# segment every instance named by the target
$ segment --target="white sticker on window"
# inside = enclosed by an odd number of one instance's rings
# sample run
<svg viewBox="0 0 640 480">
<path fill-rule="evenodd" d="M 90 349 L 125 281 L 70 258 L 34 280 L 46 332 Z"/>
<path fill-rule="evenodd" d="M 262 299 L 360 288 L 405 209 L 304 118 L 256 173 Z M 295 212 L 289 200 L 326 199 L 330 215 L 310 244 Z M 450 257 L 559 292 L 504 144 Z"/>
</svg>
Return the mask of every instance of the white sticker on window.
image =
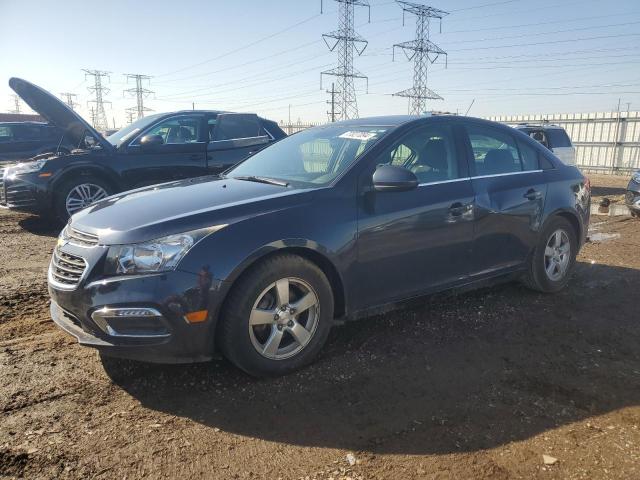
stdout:
<svg viewBox="0 0 640 480">
<path fill-rule="evenodd" d="M 367 141 L 375 137 L 378 134 L 374 132 L 353 131 L 349 131 L 339 135 L 339 139 L 340 138 L 363 141 Z"/>
</svg>

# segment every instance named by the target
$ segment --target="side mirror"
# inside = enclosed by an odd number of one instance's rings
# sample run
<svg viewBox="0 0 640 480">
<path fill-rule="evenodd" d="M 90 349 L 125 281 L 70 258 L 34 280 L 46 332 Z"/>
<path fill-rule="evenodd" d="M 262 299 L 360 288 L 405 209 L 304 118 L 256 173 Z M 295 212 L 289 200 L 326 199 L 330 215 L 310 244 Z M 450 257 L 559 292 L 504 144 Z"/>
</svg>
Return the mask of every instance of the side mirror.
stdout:
<svg viewBox="0 0 640 480">
<path fill-rule="evenodd" d="M 407 169 L 402 167 L 391 165 L 380 165 L 373 174 L 373 186 L 376 191 L 385 192 L 397 192 L 408 191 L 417 188 L 419 183 L 417 178 L 414 173 Z"/>
<path fill-rule="evenodd" d="M 149 148 L 157 146 L 164 144 L 164 141 L 161 135 L 145 135 L 140 139 L 140 143 L 141 147 L 145 148 Z"/>
</svg>

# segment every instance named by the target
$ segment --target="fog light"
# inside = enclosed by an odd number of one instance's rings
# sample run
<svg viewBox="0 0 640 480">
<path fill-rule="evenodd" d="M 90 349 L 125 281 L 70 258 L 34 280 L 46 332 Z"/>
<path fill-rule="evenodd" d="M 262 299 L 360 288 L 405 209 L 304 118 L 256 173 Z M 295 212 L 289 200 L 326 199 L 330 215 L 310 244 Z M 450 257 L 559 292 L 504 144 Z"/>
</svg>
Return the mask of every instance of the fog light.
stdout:
<svg viewBox="0 0 640 480">
<path fill-rule="evenodd" d="M 104 307 L 95 311 L 91 314 L 91 318 L 100 329 L 105 333 L 111 336 L 135 338 L 164 337 L 171 335 L 164 320 L 164 316 L 155 308 L 138 307 L 122 308 L 114 308 Z"/>
</svg>

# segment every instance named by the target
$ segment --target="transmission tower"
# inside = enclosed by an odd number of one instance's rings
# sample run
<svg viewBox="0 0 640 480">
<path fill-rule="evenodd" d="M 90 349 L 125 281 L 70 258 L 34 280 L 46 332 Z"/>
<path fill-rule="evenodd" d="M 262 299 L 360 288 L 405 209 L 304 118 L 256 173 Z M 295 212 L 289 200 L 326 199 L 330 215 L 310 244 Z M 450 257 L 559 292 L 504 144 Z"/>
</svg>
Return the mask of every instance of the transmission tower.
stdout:
<svg viewBox="0 0 640 480">
<path fill-rule="evenodd" d="M 328 117 L 331 122 L 335 122 L 340 115 L 339 111 L 336 107 L 336 97 L 339 92 L 335 90 L 335 83 L 332 83 L 331 90 L 327 90 L 326 93 L 330 94 L 331 99 L 326 102 L 330 107 L 330 111 L 327 112 Z"/>
<path fill-rule="evenodd" d="M 123 96 L 127 94 L 132 96 L 135 95 L 137 103 L 136 107 L 132 107 L 126 111 L 130 110 L 137 113 L 137 119 L 144 117 L 144 111 L 152 111 L 152 110 L 144 106 L 143 100 L 154 92 L 143 87 L 143 81 L 150 83 L 151 76 L 136 74 L 125 74 L 128 83 L 129 79 L 134 79 L 136 86 L 132 88 L 123 91 Z"/>
<path fill-rule="evenodd" d="M 434 63 L 440 55 L 448 55 L 442 49 L 429 40 L 430 32 L 430 18 L 436 18 L 440 20 L 449 13 L 428 6 L 405 1 L 397 0 L 398 4 L 403 8 L 403 26 L 405 14 L 410 13 L 416 15 L 416 36 L 415 40 L 393 45 L 394 60 L 396 47 L 402 49 L 409 61 L 413 60 L 414 66 L 413 87 L 393 94 L 397 96 L 410 98 L 409 113 L 413 115 L 418 115 L 426 111 L 426 99 L 437 99 L 442 100 L 443 98 L 427 87 L 427 73 L 428 65 Z"/>
<path fill-rule="evenodd" d="M 104 107 L 104 103 L 112 103 L 104 100 L 104 96 L 108 94 L 111 90 L 103 85 L 102 80 L 104 78 L 108 78 L 110 72 L 95 70 L 84 70 L 85 78 L 88 76 L 93 77 L 94 85 L 88 88 L 89 91 L 95 95 L 95 99 L 88 102 L 89 103 L 95 103 L 95 109 L 92 109 L 92 123 L 94 128 L 99 131 L 104 131 L 109 129 L 108 121 Z"/>
<path fill-rule="evenodd" d="M 75 102 L 74 98 L 77 97 L 77 94 L 66 92 L 60 93 L 61 99 L 62 97 L 66 104 L 71 110 L 75 110 L 75 107 L 79 105 Z"/>
<path fill-rule="evenodd" d="M 354 53 L 361 55 L 367 47 L 368 42 L 354 30 L 354 12 L 355 6 L 363 6 L 368 8 L 370 21 L 370 6 L 368 0 L 335 0 L 339 5 L 339 25 L 338 30 L 323 35 L 323 39 L 331 52 L 337 49 L 339 66 L 321 73 L 321 89 L 323 75 L 329 75 L 337 77 L 337 85 L 338 89 L 336 93 L 335 102 L 338 106 L 338 119 L 345 119 L 358 118 L 358 110 L 354 82 L 354 78 L 366 79 L 368 88 L 368 78 L 353 67 Z"/>
<path fill-rule="evenodd" d="M 10 113 L 16 114 L 20 114 L 22 110 L 21 109 L 20 97 L 18 95 L 14 94 L 10 96 L 12 105 L 13 105 L 13 110 L 10 110 Z"/>
</svg>

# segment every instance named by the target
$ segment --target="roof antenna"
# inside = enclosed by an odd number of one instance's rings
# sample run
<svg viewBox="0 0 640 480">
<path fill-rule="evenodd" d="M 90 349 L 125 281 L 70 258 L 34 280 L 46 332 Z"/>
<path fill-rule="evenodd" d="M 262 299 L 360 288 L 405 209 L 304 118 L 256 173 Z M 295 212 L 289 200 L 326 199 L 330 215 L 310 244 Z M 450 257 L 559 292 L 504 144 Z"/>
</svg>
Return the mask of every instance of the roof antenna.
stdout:
<svg viewBox="0 0 640 480">
<path fill-rule="evenodd" d="M 468 108 L 465 113 L 465 116 L 467 116 L 475 101 L 475 98 L 474 98 Z"/>
</svg>

